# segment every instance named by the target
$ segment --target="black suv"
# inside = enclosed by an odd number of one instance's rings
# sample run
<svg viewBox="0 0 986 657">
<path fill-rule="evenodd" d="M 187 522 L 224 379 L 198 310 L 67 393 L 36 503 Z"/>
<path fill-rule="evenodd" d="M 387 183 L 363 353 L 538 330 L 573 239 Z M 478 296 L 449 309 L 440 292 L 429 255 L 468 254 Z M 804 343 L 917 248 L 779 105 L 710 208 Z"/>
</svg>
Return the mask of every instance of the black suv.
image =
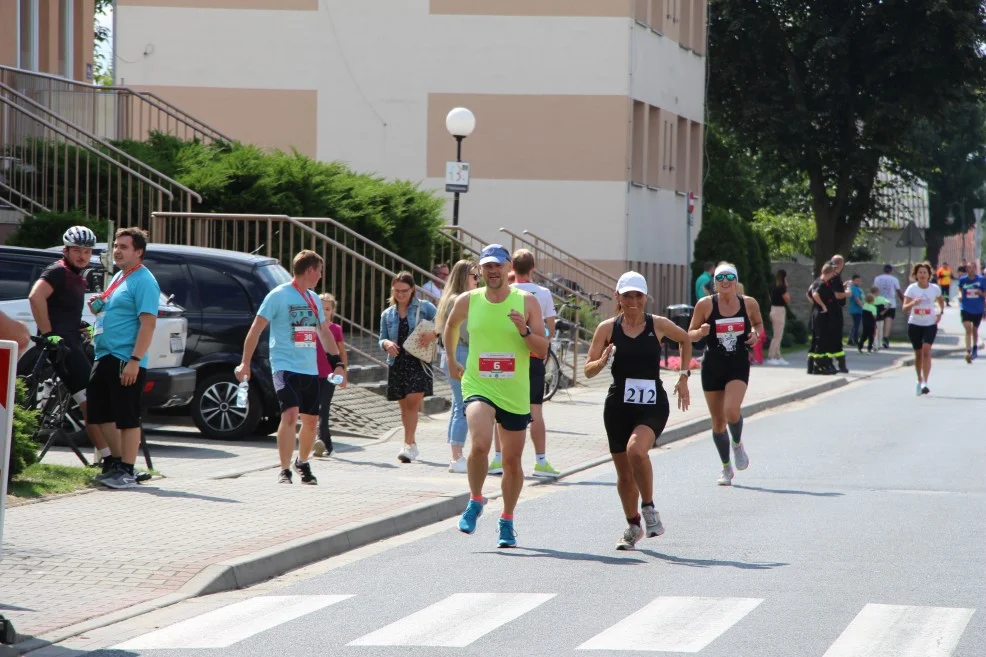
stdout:
<svg viewBox="0 0 986 657">
<path fill-rule="evenodd" d="M 244 339 L 265 296 L 273 288 L 292 279 L 290 274 L 273 258 L 224 250 L 176 245 L 148 244 L 143 262 L 157 279 L 162 292 L 183 308 L 188 322 L 188 335 L 182 364 L 198 372 L 195 393 L 189 408 L 192 419 L 202 434 L 210 438 L 233 439 L 254 433 L 267 434 L 276 431 L 280 416 L 269 365 L 268 329 L 261 335 L 251 366 L 250 402 L 246 410 L 234 406 L 237 384 L 233 371 L 241 359 Z M 102 252 L 107 246 L 99 243 L 93 252 Z"/>
</svg>

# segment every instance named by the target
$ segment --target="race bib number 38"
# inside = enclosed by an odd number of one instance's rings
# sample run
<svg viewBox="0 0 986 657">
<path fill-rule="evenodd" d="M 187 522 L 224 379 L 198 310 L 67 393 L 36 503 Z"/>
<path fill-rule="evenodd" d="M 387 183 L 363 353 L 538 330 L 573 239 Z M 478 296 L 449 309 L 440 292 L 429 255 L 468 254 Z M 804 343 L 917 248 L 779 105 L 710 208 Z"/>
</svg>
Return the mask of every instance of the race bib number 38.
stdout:
<svg viewBox="0 0 986 657">
<path fill-rule="evenodd" d="M 515 374 L 515 354 L 511 353 L 481 353 L 479 357 L 479 376 L 483 378 L 504 379 L 513 378 Z"/>
<path fill-rule="evenodd" d="M 656 381 L 628 378 L 625 383 L 624 398 L 624 403 L 629 404 L 651 405 L 656 404 Z"/>
</svg>

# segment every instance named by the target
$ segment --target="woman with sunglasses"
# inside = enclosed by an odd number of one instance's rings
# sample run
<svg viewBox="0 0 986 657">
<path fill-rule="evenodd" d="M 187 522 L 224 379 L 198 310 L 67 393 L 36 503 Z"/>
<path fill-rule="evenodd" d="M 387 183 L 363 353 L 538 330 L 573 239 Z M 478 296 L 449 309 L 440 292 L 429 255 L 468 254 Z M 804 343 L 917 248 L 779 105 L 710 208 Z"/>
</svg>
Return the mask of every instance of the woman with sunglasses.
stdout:
<svg viewBox="0 0 986 657">
<path fill-rule="evenodd" d="M 398 401 L 404 433 L 404 444 L 397 458 L 403 463 L 410 463 L 418 458 L 419 452 L 415 437 L 419 413 L 424 397 L 433 395 L 433 378 L 428 366 L 403 348 L 404 343 L 413 332 L 419 317 L 424 320 L 434 320 L 437 310 L 431 302 L 417 299 L 415 294 L 416 288 L 412 274 L 403 270 L 393 279 L 390 305 L 381 315 L 380 347 L 386 352 L 388 366 L 387 401 Z M 437 338 L 437 333 L 428 333 L 422 338 L 425 346 Z"/>
<path fill-rule="evenodd" d="M 741 441 L 743 424 L 741 408 L 749 380 L 750 368 L 748 349 L 756 344 L 765 329 L 757 300 L 737 294 L 738 274 L 735 265 L 722 261 L 714 272 L 714 293 L 700 300 L 696 305 L 690 326 L 691 330 L 702 329 L 710 334 L 701 370 L 702 385 L 712 420 L 713 439 L 722 463 L 722 472 L 717 482 L 721 486 L 731 486 L 733 471 L 730 455 L 730 433 L 736 469 L 745 470 L 750 462 Z"/>
<path fill-rule="evenodd" d="M 631 550 L 643 536 L 656 537 L 665 532 L 653 499 L 653 472 L 648 453 L 664 429 L 670 414 L 669 401 L 660 378 L 661 340 L 665 337 L 678 342 L 682 363 L 690 363 L 692 336 L 666 318 L 644 313 L 647 297 L 647 282 L 641 274 L 631 271 L 622 275 L 617 283 L 618 316 L 603 321 L 595 330 L 584 368 L 585 377 L 592 378 L 604 369 L 611 356 L 613 381 L 606 398 L 603 417 L 612 459 L 617 472 L 617 489 L 628 525 L 616 546 L 616 550 Z M 686 369 L 679 374 L 674 390 L 680 409 L 687 410 L 690 402 L 688 383 L 690 372 Z M 641 515 L 645 524 L 641 528 Z"/>
</svg>

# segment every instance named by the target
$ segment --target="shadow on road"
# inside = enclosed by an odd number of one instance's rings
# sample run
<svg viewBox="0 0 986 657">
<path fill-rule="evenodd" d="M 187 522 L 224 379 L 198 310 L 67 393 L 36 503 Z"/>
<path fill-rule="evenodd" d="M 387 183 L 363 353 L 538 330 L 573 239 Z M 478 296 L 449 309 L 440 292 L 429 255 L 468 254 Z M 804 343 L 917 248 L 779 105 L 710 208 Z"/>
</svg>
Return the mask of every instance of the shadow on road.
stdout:
<svg viewBox="0 0 986 657">
<path fill-rule="evenodd" d="M 519 547 L 512 549 L 502 549 L 482 552 L 488 554 L 494 554 L 502 556 L 530 558 L 549 558 L 574 561 L 593 561 L 608 565 L 634 565 L 648 563 L 640 558 L 625 558 L 596 554 L 561 551 L 543 548 Z"/>
<path fill-rule="evenodd" d="M 151 495 L 158 497 L 182 498 L 213 502 L 236 503 L 241 503 L 240 500 L 198 494 L 181 491 L 171 490 L 148 486 L 147 484 L 142 484 L 135 488 L 127 489 L 129 492 L 133 492 Z M 109 490 L 101 491 L 102 494 L 112 494 L 118 491 Z"/>
<path fill-rule="evenodd" d="M 786 489 L 774 489 L 733 484 L 731 488 L 778 494 L 801 495 L 824 497 L 835 497 L 844 496 L 844 493 L 838 492 L 821 492 Z"/>
<path fill-rule="evenodd" d="M 642 549 L 638 549 L 640 553 L 653 557 L 674 565 L 682 565 L 691 567 L 702 568 L 717 567 L 724 566 L 747 570 L 765 570 L 788 565 L 788 563 L 780 562 L 769 562 L 753 563 L 737 561 L 712 560 L 685 558 L 664 554 L 650 550 Z"/>
<path fill-rule="evenodd" d="M 333 452 L 332 460 L 352 465 L 369 466 L 387 469 L 395 469 L 399 467 L 397 464 L 389 463 L 384 463 L 364 461 L 358 461 L 339 458 Z"/>
</svg>

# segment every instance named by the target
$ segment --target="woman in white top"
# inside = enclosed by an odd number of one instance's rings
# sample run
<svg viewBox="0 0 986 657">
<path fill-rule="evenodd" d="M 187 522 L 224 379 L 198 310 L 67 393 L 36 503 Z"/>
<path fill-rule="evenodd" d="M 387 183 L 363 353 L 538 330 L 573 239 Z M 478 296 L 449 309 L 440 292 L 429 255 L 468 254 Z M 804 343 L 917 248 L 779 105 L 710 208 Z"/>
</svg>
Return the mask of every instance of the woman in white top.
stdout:
<svg viewBox="0 0 986 657">
<path fill-rule="evenodd" d="M 910 284 L 904 293 L 903 311 L 910 313 L 908 321 L 908 336 L 915 352 L 915 367 L 918 379 L 915 392 L 918 396 L 929 393 L 928 380 L 931 368 L 931 351 L 944 308 L 944 302 L 940 287 L 932 282 L 933 270 L 928 262 L 914 264 L 911 278 L 916 282 Z"/>
</svg>

